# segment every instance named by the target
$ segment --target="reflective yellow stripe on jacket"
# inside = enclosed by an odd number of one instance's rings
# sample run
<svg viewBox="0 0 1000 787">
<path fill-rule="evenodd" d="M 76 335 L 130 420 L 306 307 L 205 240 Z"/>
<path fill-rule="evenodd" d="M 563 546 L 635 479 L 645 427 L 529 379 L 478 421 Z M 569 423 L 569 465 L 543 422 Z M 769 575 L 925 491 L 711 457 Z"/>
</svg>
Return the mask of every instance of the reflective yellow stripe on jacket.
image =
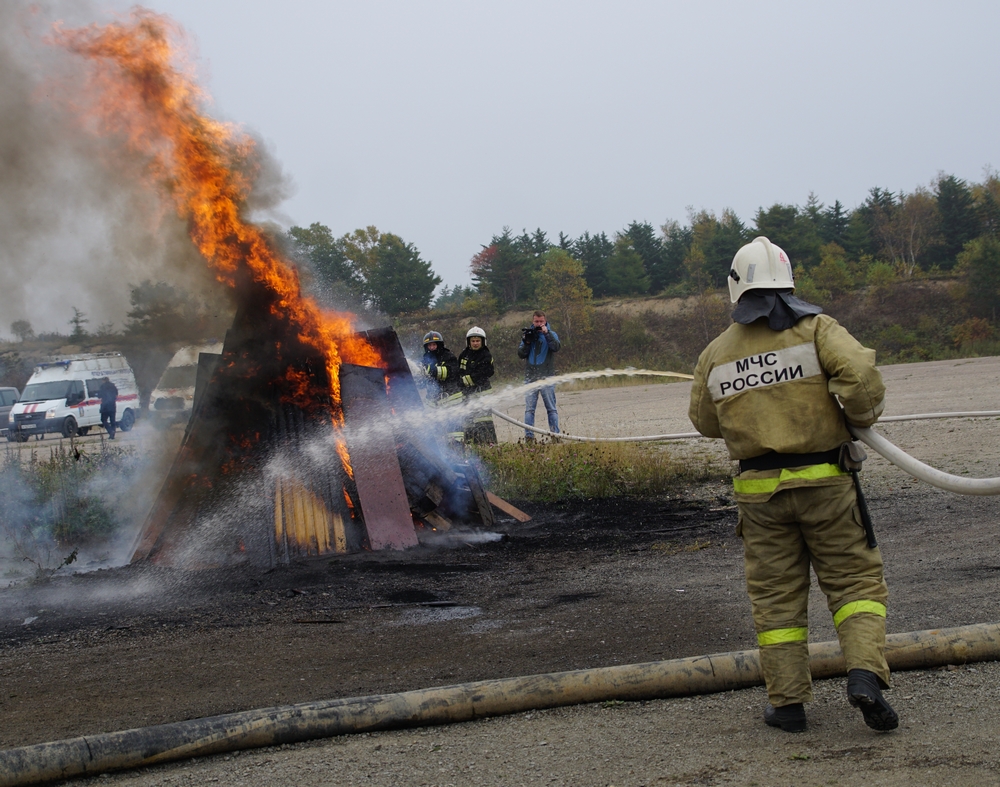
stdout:
<svg viewBox="0 0 1000 787">
<path fill-rule="evenodd" d="M 782 469 L 779 476 L 747 479 L 734 478 L 734 491 L 741 494 L 765 494 L 773 492 L 782 482 L 801 479 L 810 480 L 839 476 L 846 474 L 837 464 L 819 464 L 797 469 Z"/>
</svg>

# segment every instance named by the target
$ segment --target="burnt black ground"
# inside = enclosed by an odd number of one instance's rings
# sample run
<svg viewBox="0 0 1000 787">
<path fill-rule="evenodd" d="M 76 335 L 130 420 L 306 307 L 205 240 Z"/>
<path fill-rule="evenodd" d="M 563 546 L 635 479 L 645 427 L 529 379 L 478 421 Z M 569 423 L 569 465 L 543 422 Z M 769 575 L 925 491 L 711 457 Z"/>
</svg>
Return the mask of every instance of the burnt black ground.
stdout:
<svg viewBox="0 0 1000 787">
<path fill-rule="evenodd" d="M 0 590 L 0 748 L 281 704 L 400 691 L 492 678 L 658 660 L 756 647 L 743 583 L 741 547 L 734 533 L 736 515 L 727 484 L 715 484 L 679 491 L 678 496 L 659 500 L 612 499 L 547 506 L 520 503 L 535 518 L 526 524 L 500 519 L 502 541 L 422 547 L 403 553 L 368 554 L 313 560 L 266 572 L 248 567 L 193 572 L 138 566 L 60 577 L 45 584 Z M 891 591 L 889 631 L 905 631 L 1000 620 L 1000 550 L 996 537 L 1000 508 L 998 498 L 961 498 L 918 485 L 885 487 L 871 497 Z M 811 640 L 836 638 L 822 599 L 814 589 Z"/>
<path fill-rule="evenodd" d="M 427 545 L 402 553 L 365 554 L 310 560 L 268 571 L 247 566 L 191 572 L 140 565 L 57 577 L 43 584 L 23 584 L 0 591 L 1 746 L 6 747 L 81 734 L 310 699 L 397 691 L 437 684 L 673 657 L 718 649 L 716 632 L 701 637 L 682 620 L 711 617 L 715 611 L 674 590 L 634 588 L 649 568 L 629 569 L 651 560 L 665 564 L 696 549 L 736 552 L 734 506 L 722 491 L 706 500 L 599 500 L 547 506 L 519 503 L 534 519 L 525 525 L 503 517 L 495 531 L 504 538 L 488 543 Z M 750 624 L 742 620 L 740 646 L 749 646 Z"/>
</svg>

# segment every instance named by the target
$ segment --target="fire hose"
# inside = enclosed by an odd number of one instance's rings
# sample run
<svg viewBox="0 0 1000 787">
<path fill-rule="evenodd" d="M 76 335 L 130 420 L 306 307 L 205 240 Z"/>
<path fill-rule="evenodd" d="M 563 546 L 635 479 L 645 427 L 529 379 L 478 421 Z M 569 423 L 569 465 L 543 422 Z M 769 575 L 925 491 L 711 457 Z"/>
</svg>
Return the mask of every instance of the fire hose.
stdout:
<svg viewBox="0 0 1000 787">
<path fill-rule="evenodd" d="M 1000 477 L 975 479 L 949 474 L 934 468 L 914 458 L 869 427 L 861 428 L 847 425 L 852 435 L 908 474 L 943 490 L 966 495 L 1000 495 Z M 695 432 L 623 437 L 591 437 L 552 432 L 520 421 L 491 407 L 494 416 L 529 431 L 561 440 L 581 442 L 650 442 L 702 438 L 702 434 Z M 685 379 L 693 379 L 692 375 L 636 369 L 627 369 L 560 375 L 505 391 L 505 397 L 566 381 L 621 374 L 632 376 L 667 376 Z M 882 417 L 879 423 L 952 418 L 1000 417 L 1000 411 L 929 413 Z"/>
<path fill-rule="evenodd" d="M 0 787 L 16 787 L 159 764 L 182 759 L 350 734 L 466 721 L 533 710 L 615 700 L 648 700 L 743 689 L 764 684 L 756 649 L 671 660 L 474 682 L 399 693 L 288 705 L 64 740 L 0 751 Z M 1000 659 L 1000 623 L 985 624 L 888 635 L 885 657 L 892 670 L 922 669 Z M 846 663 L 837 641 L 810 644 L 810 669 L 814 680 L 846 675 Z"/>
</svg>

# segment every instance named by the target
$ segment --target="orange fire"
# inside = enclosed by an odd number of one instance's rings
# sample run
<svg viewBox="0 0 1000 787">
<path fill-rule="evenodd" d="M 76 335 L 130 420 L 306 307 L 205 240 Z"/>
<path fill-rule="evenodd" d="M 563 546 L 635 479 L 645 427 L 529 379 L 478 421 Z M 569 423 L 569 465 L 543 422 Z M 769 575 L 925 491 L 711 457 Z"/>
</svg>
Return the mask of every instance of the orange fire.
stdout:
<svg viewBox="0 0 1000 787">
<path fill-rule="evenodd" d="M 168 18 L 144 9 L 134 9 L 126 21 L 75 29 L 56 28 L 53 41 L 88 60 L 91 67 L 92 113 L 104 133 L 122 136 L 129 148 L 147 158 L 150 176 L 188 224 L 191 238 L 221 281 L 232 286 L 248 277 L 272 293 L 271 315 L 293 326 L 299 341 L 319 352 L 325 360 L 334 402 L 340 402 L 338 370 L 342 362 L 368 366 L 384 366 L 373 347 L 355 336 L 349 315 L 327 311 L 303 294 L 297 272 L 274 248 L 261 229 L 244 218 L 255 171 L 254 141 L 234 126 L 214 120 L 204 112 L 205 95 L 184 63 L 184 51 L 175 43 L 182 38 L 180 29 Z M 307 387 L 290 369 L 287 380 L 294 383 L 293 395 L 305 395 Z"/>
</svg>

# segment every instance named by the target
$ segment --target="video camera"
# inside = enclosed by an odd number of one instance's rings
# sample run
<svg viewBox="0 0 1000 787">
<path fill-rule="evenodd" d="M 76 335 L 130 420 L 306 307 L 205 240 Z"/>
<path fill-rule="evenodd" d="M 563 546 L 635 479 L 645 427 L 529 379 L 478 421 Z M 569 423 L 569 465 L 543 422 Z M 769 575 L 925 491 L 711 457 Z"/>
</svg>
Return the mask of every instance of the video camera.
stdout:
<svg viewBox="0 0 1000 787">
<path fill-rule="evenodd" d="M 521 329 L 522 338 L 521 341 L 527 344 L 535 343 L 539 329 L 535 326 L 529 326 Z"/>
</svg>

